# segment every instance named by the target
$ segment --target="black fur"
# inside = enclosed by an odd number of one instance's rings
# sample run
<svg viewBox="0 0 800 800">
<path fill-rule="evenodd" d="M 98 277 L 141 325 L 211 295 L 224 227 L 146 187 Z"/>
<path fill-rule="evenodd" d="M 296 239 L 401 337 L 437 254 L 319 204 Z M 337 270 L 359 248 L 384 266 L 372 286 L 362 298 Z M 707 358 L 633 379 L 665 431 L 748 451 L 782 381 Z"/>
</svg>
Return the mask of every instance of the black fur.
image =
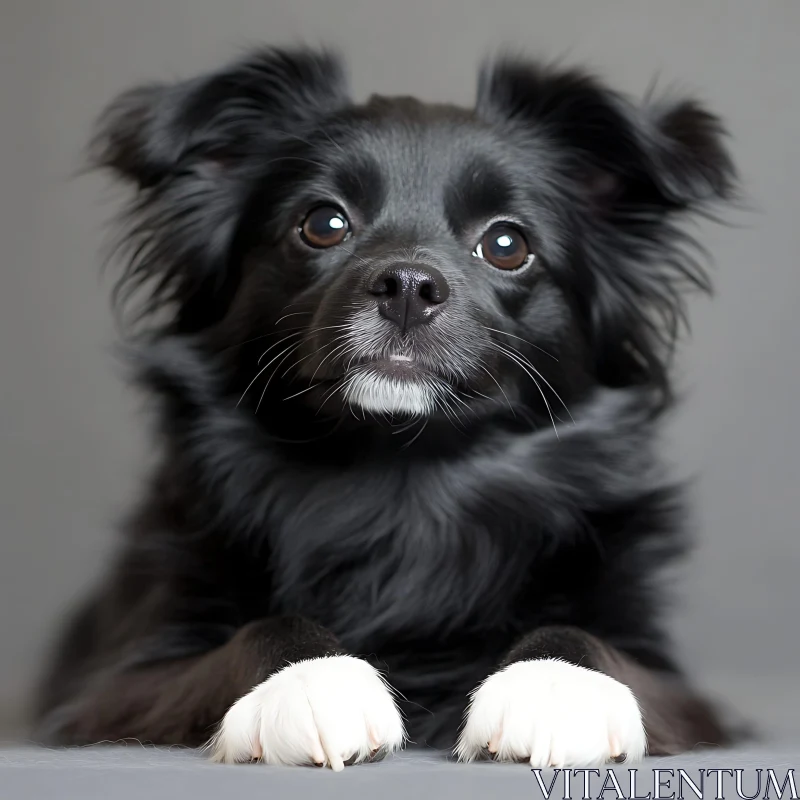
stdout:
<svg viewBox="0 0 800 800">
<path fill-rule="evenodd" d="M 506 61 L 482 70 L 475 110 L 378 97 L 361 106 L 349 102 L 338 61 L 316 53 L 261 50 L 219 72 L 177 85 L 157 85 L 128 92 L 106 112 L 93 146 L 94 161 L 135 185 L 123 242 L 130 257 L 116 296 L 139 320 L 131 348 L 139 380 L 157 399 L 161 463 L 128 527 L 118 565 L 68 633 L 42 693 L 42 731 L 61 742 L 144 734 L 131 722 L 79 735 L 76 718 L 90 712 L 97 686 L 117 675 L 212 652 L 260 618 L 303 616 L 334 634 L 301 634 L 299 652 L 348 651 L 375 660 L 404 697 L 412 741 L 451 745 L 470 691 L 503 660 L 516 641 L 547 625 L 578 627 L 648 670 L 678 676 L 659 618 L 664 596 L 653 577 L 685 547 L 681 492 L 662 471 L 655 434 L 660 416 L 670 404 L 669 359 L 684 313 L 684 288 L 709 284 L 679 223 L 733 195 L 734 173 L 718 120 L 691 100 L 652 102 L 638 108 L 587 74 Z M 348 407 L 339 390 L 350 360 L 360 365 L 400 344 L 400 330 L 380 318 L 363 282 L 374 268 L 400 258 L 434 266 L 448 278 L 453 294 L 437 321 L 409 332 L 404 342 L 443 389 L 437 410 L 419 419 L 376 417 Z M 520 274 L 500 272 L 471 254 L 488 224 L 499 217 L 519 224 L 537 258 Z M 300 242 L 296 228 L 310 207 L 333 202 L 347 211 L 354 233 L 341 247 L 315 251 Z M 357 317 L 369 342 L 355 355 L 340 326 Z M 197 722 L 160 738 L 196 743 Z"/>
</svg>

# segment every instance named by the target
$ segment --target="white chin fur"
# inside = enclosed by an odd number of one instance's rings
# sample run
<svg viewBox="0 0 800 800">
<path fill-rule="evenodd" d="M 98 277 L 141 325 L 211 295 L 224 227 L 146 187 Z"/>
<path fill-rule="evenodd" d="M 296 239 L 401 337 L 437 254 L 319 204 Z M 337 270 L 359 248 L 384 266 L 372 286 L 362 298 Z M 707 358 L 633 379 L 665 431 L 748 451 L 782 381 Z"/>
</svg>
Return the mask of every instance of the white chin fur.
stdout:
<svg viewBox="0 0 800 800">
<path fill-rule="evenodd" d="M 367 412 L 386 414 L 402 413 L 414 416 L 422 416 L 432 413 L 435 407 L 433 388 L 420 381 L 413 381 L 367 372 L 353 375 L 347 382 L 343 390 L 346 402 Z"/>
</svg>

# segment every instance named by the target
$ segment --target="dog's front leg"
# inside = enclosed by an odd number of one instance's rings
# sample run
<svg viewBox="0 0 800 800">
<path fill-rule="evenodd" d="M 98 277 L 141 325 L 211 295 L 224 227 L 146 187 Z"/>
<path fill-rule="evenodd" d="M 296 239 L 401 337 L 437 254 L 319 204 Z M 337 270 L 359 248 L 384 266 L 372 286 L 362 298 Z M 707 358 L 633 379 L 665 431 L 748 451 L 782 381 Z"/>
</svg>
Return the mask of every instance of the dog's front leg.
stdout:
<svg viewBox="0 0 800 800">
<path fill-rule="evenodd" d="M 675 754 L 701 743 L 723 743 L 726 737 L 710 706 L 693 694 L 677 677 L 647 669 L 607 643 L 575 627 L 544 627 L 523 638 L 508 654 L 496 672 L 488 677 L 473 693 L 463 731 L 456 746 L 456 755 L 463 761 L 487 756 L 506 761 L 527 761 L 534 767 L 588 767 L 611 761 L 639 761 L 646 753 Z"/>
<path fill-rule="evenodd" d="M 307 658 L 283 666 L 236 701 L 227 712 L 209 745 L 213 760 L 229 763 L 257 760 L 270 764 L 308 764 L 327 765 L 337 772 L 346 764 L 372 760 L 402 746 L 405 736 L 402 720 L 389 687 L 377 670 L 364 660 L 348 655 L 334 654 Z"/>
<path fill-rule="evenodd" d="M 208 744 L 213 759 L 229 763 L 256 760 L 271 764 L 326 764 L 338 771 L 348 761 L 360 761 L 401 746 L 404 736 L 402 721 L 389 689 L 378 672 L 365 661 L 345 654 L 334 636 L 316 624 L 298 617 L 275 617 L 249 623 L 222 646 L 197 657 L 167 660 L 134 669 L 110 666 L 88 678 L 81 692 L 49 712 L 40 723 L 39 738 L 49 743 L 71 745 L 132 738 L 157 744 L 199 745 L 208 740 L 216 725 L 218 730 Z"/>
</svg>

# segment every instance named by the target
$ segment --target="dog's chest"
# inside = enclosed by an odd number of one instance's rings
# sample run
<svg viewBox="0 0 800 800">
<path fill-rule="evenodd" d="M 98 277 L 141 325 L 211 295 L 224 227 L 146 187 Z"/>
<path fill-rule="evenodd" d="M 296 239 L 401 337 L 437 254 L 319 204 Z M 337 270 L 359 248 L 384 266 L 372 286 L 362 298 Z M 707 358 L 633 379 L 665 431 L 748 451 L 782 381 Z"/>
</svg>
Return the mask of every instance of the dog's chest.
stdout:
<svg viewBox="0 0 800 800">
<path fill-rule="evenodd" d="M 492 495 L 474 491 L 474 476 L 457 467 L 440 466 L 414 470 L 363 470 L 315 476 L 299 492 L 295 480 L 290 481 L 294 491 L 280 490 L 270 533 L 273 568 L 273 601 L 276 611 L 308 615 L 336 632 L 349 648 L 383 650 L 390 642 L 459 636 L 462 631 L 486 629 L 508 621 L 510 605 L 524 580 L 532 549 L 522 541 L 531 535 L 529 520 L 524 520 L 493 503 Z"/>
</svg>

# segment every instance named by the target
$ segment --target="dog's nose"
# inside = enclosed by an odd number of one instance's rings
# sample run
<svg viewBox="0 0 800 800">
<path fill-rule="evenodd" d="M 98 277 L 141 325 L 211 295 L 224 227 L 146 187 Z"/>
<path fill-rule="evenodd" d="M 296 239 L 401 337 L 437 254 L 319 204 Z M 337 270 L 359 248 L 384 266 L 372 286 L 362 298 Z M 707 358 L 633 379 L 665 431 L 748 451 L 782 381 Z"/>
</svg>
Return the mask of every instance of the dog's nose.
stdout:
<svg viewBox="0 0 800 800">
<path fill-rule="evenodd" d="M 430 321 L 446 302 L 450 294 L 449 286 L 443 275 L 433 267 L 412 263 L 397 263 L 385 268 L 381 268 L 372 274 L 368 282 L 368 292 L 378 299 L 378 309 L 383 316 L 399 325 L 403 330 Z"/>
</svg>

